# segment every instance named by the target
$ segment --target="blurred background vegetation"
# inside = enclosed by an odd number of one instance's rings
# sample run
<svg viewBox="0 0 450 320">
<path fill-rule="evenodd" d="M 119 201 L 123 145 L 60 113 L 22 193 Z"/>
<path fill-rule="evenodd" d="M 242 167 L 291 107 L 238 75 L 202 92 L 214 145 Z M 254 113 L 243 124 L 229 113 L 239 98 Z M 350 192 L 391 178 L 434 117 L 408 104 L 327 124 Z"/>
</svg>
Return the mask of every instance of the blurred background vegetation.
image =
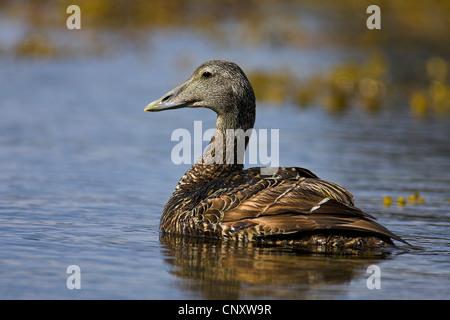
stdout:
<svg viewBox="0 0 450 320">
<path fill-rule="evenodd" d="M 156 30 L 190 30 L 225 46 L 265 46 L 271 48 L 314 48 L 318 50 L 326 50 L 331 47 L 348 52 L 363 52 L 365 58 L 361 60 L 351 58 L 338 63 L 328 70 L 301 77 L 288 67 L 296 61 L 287 61 L 284 69 L 274 69 L 249 70 L 248 74 L 259 100 L 275 105 L 290 101 L 301 107 L 322 106 L 335 113 L 341 113 L 351 107 L 358 107 L 373 113 L 400 105 L 407 106 L 412 115 L 419 117 L 450 115 L 450 87 L 449 83 L 450 53 L 450 0 L 416 1 L 304 0 L 135 0 L 81 0 L 75 1 L 53 0 L 0 0 L 0 27 L 15 25 L 12 33 L 0 36 L 0 55 L 23 59 L 63 59 L 81 55 L 104 56 L 126 47 L 136 50 L 145 50 L 149 34 Z M 66 20 L 68 16 L 65 9 L 72 4 L 76 4 L 81 8 L 82 29 L 77 42 L 65 40 L 67 35 Z M 381 8 L 381 30 L 370 30 L 366 28 L 367 6 L 375 4 Z"/>
</svg>

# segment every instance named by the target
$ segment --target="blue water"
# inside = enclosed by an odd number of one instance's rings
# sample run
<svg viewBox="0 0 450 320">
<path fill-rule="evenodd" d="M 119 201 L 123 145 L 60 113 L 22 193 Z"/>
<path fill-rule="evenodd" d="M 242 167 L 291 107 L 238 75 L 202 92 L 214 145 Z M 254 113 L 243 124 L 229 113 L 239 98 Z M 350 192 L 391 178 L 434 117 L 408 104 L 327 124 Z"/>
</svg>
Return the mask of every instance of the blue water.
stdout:
<svg viewBox="0 0 450 320">
<path fill-rule="evenodd" d="M 353 193 L 359 207 L 377 217 L 381 223 L 410 242 L 426 249 L 392 253 L 384 257 L 343 257 L 304 255 L 285 249 L 222 246 L 216 243 L 176 243 L 160 240 L 158 230 L 160 213 L 178 180 L 189 166 L 176 166 L 170 160 L 170 153 L 176 142 L 171 141 L 172 130 L 179 128 L 193 129 L 194 120 L 203 120 L 203 129 L 214 127 L 215 117 L 211 110 L 190 109 L 154 114 L 142 112 L 145 106 L 185 80 L 199 63 L 212 58 L 224 58 L 236 61 L 246 70 L 272 58 L 275 65 L 290 57 L 319 64 L 321 55 L 283 52 L 277 60 L 277 52 L 247 49 L 255 58 L 201 43 L 190 51 L 191 62 L 180 64 L 179 52 L 189 45 L 175 37 L 171 41 L 155 35 L 152 44 L 165 41 L 168 52 L 131 53 L 125 50 L 109 57 L 38 60 L 18 60 L 7 57 L 0 58 L 0 276 L 0 299 L 207 299 L 211 298 L 326 299 L 450 299 L 450 119 L 434 117 L 420 121 L 411 117 L 405 108 L 384 111 L 376 116 L 354 109 L 341 116 L 331 115 L 319 108 L 299 109 L 291 104 L 275 107 L 260 103 L 257 113 L 256 128 L 280 129 L 280 165 L 294 165 L 309 168 L 322 178 L 339 183 Z M 408 203 L 404 207 L 383 205 L 383 196 L 407 196 L 417 190 L 425 200 L 424 204 Z M 69 290 L 66 285 L 69 265 L 79 265 L 81 272 L 81 290 Z M 374 264 L 381 269 L 381 289 L 367 289 L 367 266 Z"/>
</svg>

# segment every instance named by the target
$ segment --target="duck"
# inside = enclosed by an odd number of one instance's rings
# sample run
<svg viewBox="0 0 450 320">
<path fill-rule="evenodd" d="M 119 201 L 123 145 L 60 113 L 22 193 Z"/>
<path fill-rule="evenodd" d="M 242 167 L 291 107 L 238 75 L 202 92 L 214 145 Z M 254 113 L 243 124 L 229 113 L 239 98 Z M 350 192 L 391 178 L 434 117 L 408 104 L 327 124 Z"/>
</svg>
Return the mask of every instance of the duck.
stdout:
<svg viewBox="0 0 450 320">
<path fill-rule="evenodd" d="M 274 167 L 270 174 L 258 167 L 244 169 L 242 146 L 245 152 L 248 142 L 248 136 L 241 138 L 234 133 L 240 130 L 247 133 L 255 124 L 256 102 L 254 90 L 244 71 L 235 63 L 222 60 L 213 60 L 201 64 L 185 82 L 146 106 L 144 111 L 157 112 L 182 108 L 209 108 L 217 114 L 216 126 L 210 142 L 201 156 L 181 178 L 162 211 L 160 222 L 160 234 L 167 234 L 208 238 L 243 243 L 253 242 L 264 244 L 290 244 L 320 248 L 355 248 L 360 249 L 396 246 L 394 240 L 408 244 L 405 240 L 377 222 L 376 218 L 355 206 L 353 194 L 337 184 L 321 179 L 308 169 L 297 167 Z"/>
</svg>

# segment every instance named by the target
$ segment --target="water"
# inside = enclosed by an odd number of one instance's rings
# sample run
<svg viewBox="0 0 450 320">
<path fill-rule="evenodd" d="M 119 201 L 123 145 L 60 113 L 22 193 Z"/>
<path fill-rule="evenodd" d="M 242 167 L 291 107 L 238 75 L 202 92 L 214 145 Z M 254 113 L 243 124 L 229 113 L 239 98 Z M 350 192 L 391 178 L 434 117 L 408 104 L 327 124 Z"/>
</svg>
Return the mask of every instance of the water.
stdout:
<svg viewBox="0 0 450 320">
<path fill-rule="evenodd" d="M 187 78 L 195 65 L 212 57 L 205 53 L 188 67 L 177 67 L 175 55 L 137 56 L 127 52 L 107 58 L 31 61 L 1 58 L 0 97 L 0 299 L 205 299 L 214 298 L 237 299 L 446 299 L 450 298 L 450 252 L 449 248 L 450 206 L 450 123 L 448 118 L 434 118 L 418 121 L 405 112 L 389 110 L 373 117 L 357 109 L 340 116 L 331 115 L 317 108 L 299 109 L 290 105 L 274 108 L 259 104 L 256 128 L 280 129 L 280 165 L 293 165 L 307 167 L 323 178 L 341 184 L 353 193 L 360 208 L 376 216 L 383 225 L 424 250 L 400 251 L 377 257 L 345 257 L 302 254 L 286 248 L 270 248 L 230 246 L 214 242 L 159 238 L 158 229 L 160 213 L 178 180 L 189 166 L 175 166 L 170 160 L 170 152 L 175 143 L 169 139 L 175 128 L 192 129 L 194 120 L 203 120 L 203 130 L 214 126 L 215 116 L 210 110 L 190 109 L 154 114 L 142 112 L 145 106 Z M 425 200 L 425 204 L 407 203 L 405 207 L 383 205 L 382 196 L 407 196 L 417 190 Z M 81 290 L 69 290 L 66 285 L 68 265 L 78 265 L 81 270 Z M 378 265 L 381 271 L 381 289 L 369 290 L 366 285 L 369 265 Z M 209 54 L 236 61 L 237 53 L 220 56 L 220 49 L 212 48 Z M 268 51 L 259 56 L 255 49 L 256 61 L 267 60 Z M 180 47 L 182 42 L 174 39 L 171 45 Z M 245 69 L 246 58 L 239 61 Z"/>
</svg>

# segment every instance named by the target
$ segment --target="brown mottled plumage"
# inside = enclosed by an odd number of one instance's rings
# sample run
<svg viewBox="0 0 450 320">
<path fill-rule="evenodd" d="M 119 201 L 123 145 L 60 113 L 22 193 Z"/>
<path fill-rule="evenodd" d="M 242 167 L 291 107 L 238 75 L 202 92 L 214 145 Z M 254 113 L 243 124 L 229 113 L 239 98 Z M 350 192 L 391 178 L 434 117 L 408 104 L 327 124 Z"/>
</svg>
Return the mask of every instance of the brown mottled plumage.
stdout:
<svg viewBox="0 0 450 320">
<path fill-rule="evenodd" d="M 226 129 L 241 129 L 245 131 L 253 128 L 255 117 L 255 96 L 250 83 L 242 70 L 234 63 L 216 60 L 202 64 L 186 82 L 147 106 L 144 111 L 157 111 L 187 107 L 203 107 L 211 109 L 217 113 L 216 131 L 207 149 L 200 159 L 182 177 L 162 213 L 160 228 L 162 232 L 168 233 L 266 243 L 288 243 L 337 247 L 375 247 L 393 244 L 392 239 L 405 241 L 376 222 L 375 218 L 355 207 L 352 195 L 345 189 L 333 183 L 321 179 L 307 169 L 295 167 L 278 169 L 272 176 L 262 176 L 260 167 L 243 170 L 243 153 L 238 151 L 237 138 L 225 139 L 229 133 Z"/>
</svg>

